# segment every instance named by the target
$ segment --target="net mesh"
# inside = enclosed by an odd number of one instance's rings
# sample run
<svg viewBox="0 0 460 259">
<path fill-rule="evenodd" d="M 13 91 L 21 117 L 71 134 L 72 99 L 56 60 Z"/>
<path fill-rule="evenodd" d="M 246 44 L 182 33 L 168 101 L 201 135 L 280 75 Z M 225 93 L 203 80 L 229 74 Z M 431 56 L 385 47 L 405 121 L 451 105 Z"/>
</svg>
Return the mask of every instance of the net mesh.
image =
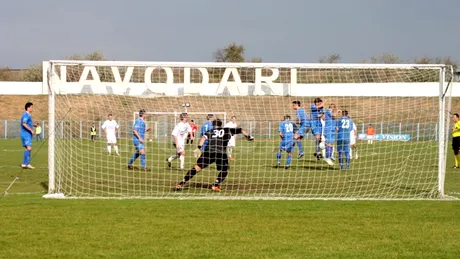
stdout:
<svg viewBox="0 0 460 259">
<path fill-rule="evenodd" d="M 276 67 L 268 64 L 260 67 L 250 65 L 220 64 L 197 66 L 170 64 L 161 65 L 110 63 L 93 64 L 56 62 L 52 67 L 53 75 L 49 79 L 55 93 L 54 168 L 56 191 L 64 193 L 68 197 L 133 198 L 195 198 L 342 199 L 414 199 L 439 198 L 438 186 L 440 114 L 438 93 L 439 67 L 428 68 L 390 67 L 326 67 L 298 66 Z M 290 115 L 295 121 L 296 113 L 290 104 L 297 99 L 309 115 L 314 97 L 321 97 L 326 109 L 333 103 L 341 110 L 347 110 L 357 129 L 357 150 L 353 150 L 350 169 L 341 171 L 337 159 L 334 166 L 329 165 L 322 159 L 318 160 L 312 155 L 317 151 L 314 137 L 309 131 L 302 140 L 305 156 L 298 159 L 299 149 L 295 146 L 290 169 L 276 168 L 277 160 L 276 154 L 280 146 L 279 127 L 284 115 Z M 173 188 L 195 164 L 196 160 L 192 153 L 198 144 L 199 137 L 191 144 L 185 146 L 185 170 L 179 170 L 179 160 L 173 161 L 170 168 L 165 160 L 176 151 L 172 144 L 171 132 L 185 108 L 198 127 L 197 135 L 209 112 L 221 118 L 235 116 L 237 125 L 252 135 L 256 141 L 248 143 L 243 136 L 237 136 L 228 177 L 221 185 L 222 192 L 216 193 L 210 189 L 219 172 L 214 164 L 203 170 L 185 185 L 181 192 L 174 192 Z M 153 130 L 145 135 L 146 166 L 152 170 L 145 173 L 137 160 L 133 170 L 128 170 L 127 164 L 135 149 L 132 143 L 133 121 L 141 108 L 148 112 L 145 124 Z M 113 146 L 109 155 L 106 137 L 101 127 L 110 112 L 118 124 L 117 143 L 120 155 L 115 155 Z M 368 141 L 367 130 L 370 123 L 375 132 L 372 142 Z M 90 131 L 92 124 L 97 129 L 96 138 L 92 142 Z M 287 153 L 282 152 L 281 165 L 285 165 Z M 337 158 L 336 150 L 332 155 Z"/>
</svg>

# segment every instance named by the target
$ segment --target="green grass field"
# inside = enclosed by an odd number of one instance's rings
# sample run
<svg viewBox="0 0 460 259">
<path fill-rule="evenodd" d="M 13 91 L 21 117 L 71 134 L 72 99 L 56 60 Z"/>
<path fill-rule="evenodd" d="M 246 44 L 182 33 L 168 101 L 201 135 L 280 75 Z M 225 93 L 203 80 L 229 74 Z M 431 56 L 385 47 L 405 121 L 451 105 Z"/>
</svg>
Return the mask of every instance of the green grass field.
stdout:
<svg viewBox="0 0 460 259">
<path fill-rule="evenodd" d="M 0 189 L 2 193 L 16 177 L 20 177 L 0 201 L 0 258 L 59 257 L 81 258 L 86 257 L 145 258 L 275 258 L 456 258 L 460 257 L 459 201 L 336 201 L 308 200 L 304 201 L 178 200 L 48 200 L 41 198 L 47 184 L 47 147 L 34 143 L 33 162 L 35 170 L 26 171 L 18 168 L 23 155 L 19 140 L 0 141 Z M 380 196 L 393 194 L 397 197 L 410 194 L 423 198 L 432 186 L 433 158 L 421 155 L 424 148 L 436 150 L 428 143 L 377 144 L 370 146 L 361 144 L 359 165 L 344 176 L 337 170 L 328 168 L 309 157 L 294 162 L 290 172 L 273 168 L 275 143 L 267 142 L 245 143 L 239 141 L 240 150 L 235 152 L 239 159 L 232 165 L 232 171 L 222 193 L 213 194 L 203 185 L 212 181 L 217 173 L 213 167 L 194 178 L 195 184 L 179 195 L 224 195 L 233 194 L 254 195 L 283 195 L 305 193 L 314 198 L 319 193 L 325 198 L 332 188 L 336 189 L 334 196 L 357 195 L 366 199 L 373 192 Z M 135 172 L 131 174 L 115 165 L 123 165 L 130 150 L 121 148 L 124 156 L 105 158 L 103 142 L 92 143 L 79 141 L 71 144 L 91 153 L 91 157 L 71 154 L 60 162 L 64 164 L 76 158 L 89 160 L 72 170 L 74 185 L 64 185 L 75 196 L 84 196 L 85 189 L 91 195 L 112 192 L 121 196 L 133 195 L 144 196 L 160 191 L 165 193 L 186 172 L 166 169 L 163 160 L 173 150 L 151 143 L 148 161 L 154 172 L 164 172 L 162 179 Z M 446 173 L 446 194 L 460 198 L 460 171 L 451 170 L 452 158 L 449 152 L 448 169 Z M 260 161 L 266 161 L 266 166 L 259 170 L 243 162 L 246 155 L 242 150 L 247 150 Z M 251 192 L 237 185 L 253 186 L 256 180 L 263 185 L 263 191 Z M 426 175 L 413 184 L 408 181 L 412 172 Z M 294 179 L 315 179 L 311 184 L 296 186 Z M 401 178 L 400 167 L 406 168 L 410 176 Z M 110 168 L 110 174 L 97 174 L 104 168 Z M 96 179 L 98 184 L 88 185 L 85 180 Z M 91 170 L 86 169 L 95 161 L 101 162 Z M 269 178 L 276 179 L 282 185 L 270 184 Z M 188 156 L 186 168 L 193 164 L 193 158 Z M 258 177 L 251 178 L 247 174 L 259 171 Z M 404 156 L 393 156 L 391 150 L 395 150 Z M 121 185 L 116 181 L 132 179 Z M 270 187 L 276 191 L 266 191 Z"/>
</svg>

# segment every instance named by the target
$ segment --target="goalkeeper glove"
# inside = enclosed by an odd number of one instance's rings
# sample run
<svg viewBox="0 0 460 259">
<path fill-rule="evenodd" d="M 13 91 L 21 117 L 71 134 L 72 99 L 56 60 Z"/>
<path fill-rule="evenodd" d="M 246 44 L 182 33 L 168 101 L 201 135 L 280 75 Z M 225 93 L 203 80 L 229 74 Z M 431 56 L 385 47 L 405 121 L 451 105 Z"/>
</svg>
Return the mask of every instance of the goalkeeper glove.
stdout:
<svg viewBox="0 0 460 259">
<path fill-rule="evenodd" d="M 193 153 L 195 158 L 197 158 L 201 156 L 201 152 L 202 153 L 200 148 L 198 148 L 194 150 Z"/>
<path fill-rule="evenodd" d="M 252 136 L 248 135 L 246 137 L 248 141 L 254 141 L 254 138 Z"/>
</svg>

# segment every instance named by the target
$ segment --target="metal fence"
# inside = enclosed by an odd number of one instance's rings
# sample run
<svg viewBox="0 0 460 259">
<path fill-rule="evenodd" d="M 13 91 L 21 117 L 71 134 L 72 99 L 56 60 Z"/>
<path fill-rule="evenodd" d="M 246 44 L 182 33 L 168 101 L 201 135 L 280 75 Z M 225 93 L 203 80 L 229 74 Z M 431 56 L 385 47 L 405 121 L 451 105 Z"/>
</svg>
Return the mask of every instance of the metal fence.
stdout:
<svg viewBox="0 0 460 259">
<path fill-rule="evenodd" d="M 370 122 L 366 122 L 357 124 L 358 133 L 365 133 L 368 125 L 372 124 L 376 134 L 409 134 L 411 137 L 411 141 L 436 141 L 438 138 L 438 125 L 435 123 L 392 123 Z M 57 138 L 90 138 L 90 127 L 93 125 L 97 128 L 97 135 L 100 139 L 103 135 L 103 131 L 101 127 L 103 122 L 99 121 L 82 121 L 56 121 L 55 130 L 55 134 Z M 278 131 L 279 121 L 238 121 L 238 126 L 243 128 L 256 137 L 265 139 L 278 138 Z M 153 130 L 148 136 L 154 139 L 170 138 L 172 130 L 174 126 L 174 118 L 166 116 L 159 118 L 154 121 L 147 121 L 147 126 Z M 7 139 L 16 138 L 20 137 L 20 120 L 0 120 L 0 138 Z M 118 121 L 120 127 L 118 133 L 118 138 L 131 138 L 132 132 L 133 120 L 127 121 Z M 43 139 L 49 134 L 46 120 L 41 122 Z M 194 120 L 199 129 L 205 120 Z M 313 138 L 312 134 L 307 134 L 307 138 Z"/>
</svg>

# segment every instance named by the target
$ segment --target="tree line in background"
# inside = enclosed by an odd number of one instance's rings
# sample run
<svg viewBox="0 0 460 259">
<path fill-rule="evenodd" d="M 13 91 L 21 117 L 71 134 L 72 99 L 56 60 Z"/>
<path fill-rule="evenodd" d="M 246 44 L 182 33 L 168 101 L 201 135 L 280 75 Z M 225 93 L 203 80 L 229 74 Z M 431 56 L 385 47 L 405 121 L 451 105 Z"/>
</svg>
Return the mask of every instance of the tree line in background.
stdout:
<svg viewBox="0 0 460 259">
<path fill-rule="evenodd" d="M 458 64 L 450 57 L 429 57 L 425 56 L 411 60 L 402 59 L 393 54 L 385 53 L 385 54 L 360 61 L 361 63 L 382 64 L 402 64 L 406 63 L 419 64 L 441 64 L 452 65 L 456 69 Z M 248 59 L 245 56 L 245 47 L 241 44 L 231 43 L 225 47 L 217 50 L 214 54 L 214 61 L 219 62 L 243 62 L 260 63 L 264 61 L 259 57 L 255 57 Z M 0 81 L 17 81 L 40 82 L 42 81 L 42 64 L 35 64 L 24 70 L 14 71 L 7 67 L 0 68 Z M 65 58 L 67 60 L 86 60 L 99 61 L 106 60 L 103 53 L 95 51 L 86 55 L 75 55 Z M 320 57 L 318 61 L 320 63 L 339 63 L 341 60 L 341 55 L 334 53 L 327 56 Z"/>
</svg>

